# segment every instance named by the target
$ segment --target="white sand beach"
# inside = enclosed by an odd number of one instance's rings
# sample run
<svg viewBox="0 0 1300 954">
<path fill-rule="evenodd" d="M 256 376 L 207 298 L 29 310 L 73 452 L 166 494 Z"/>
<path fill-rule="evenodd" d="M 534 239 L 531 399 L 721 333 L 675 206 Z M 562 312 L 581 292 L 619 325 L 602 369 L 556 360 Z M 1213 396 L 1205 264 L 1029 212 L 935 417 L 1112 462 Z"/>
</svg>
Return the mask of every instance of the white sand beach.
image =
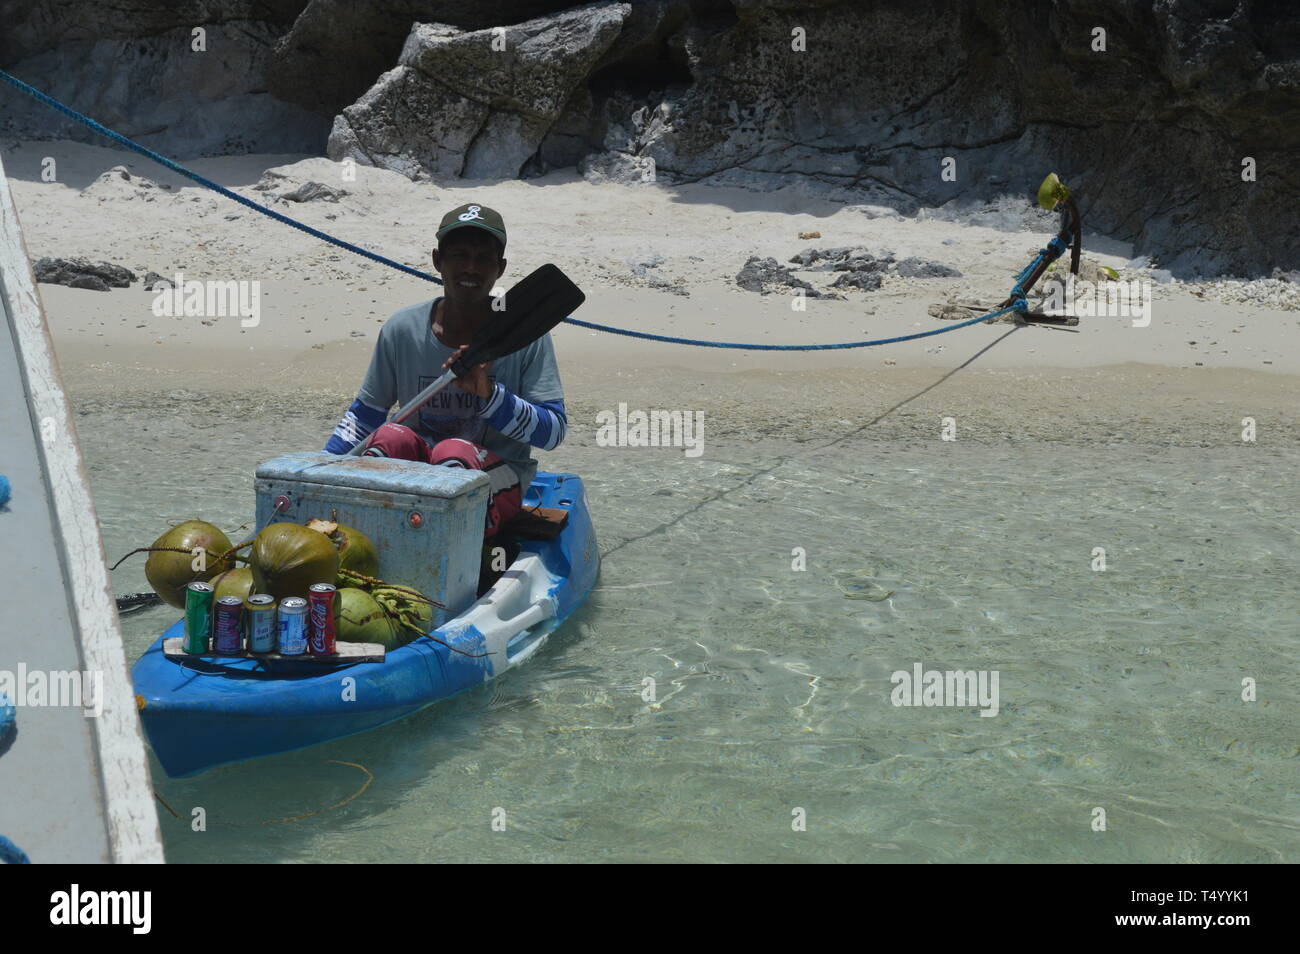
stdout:
<svg viewBox="0 0 1300 954">
<path fill-rule="evenodd" d="M 833 343 L 908 334 L 944 326 L 926 308 L 950 297 L 994 303 L 1006 296 L 1015 275 L 1050 236 L 1055 217 L 1040 216 L 1038 231 L 1002 231 L 978 225 L 874 213 L 785 190 L 769 193 L 705 186 L 596 186 L 567 171 L 538 179 L 442 186 L 369 167 L 355 167 L 355 181 L 344 181 L 344 166 L 322 158 L 253 155 L 196 160 L 195 171 L 321 230 L 427 272 L 435 222 L 447 209 L 474 200 L 502 211 L 510 234 L 505 287 L 545 261 L 556 262 L 588 293 L 579 319 L 665 335 L 760 344 Z M 594 410 L 616 406 L 697 408 L 743 432 L 772 434 L 864 423 L 941 381 L 906 407 L 917 428 L 938 428 L 933 414 L 963 414 L 990 436 L 1030 434 L 1065 440 L 1095 431 L 1114 439 L 1233 441 L 1244 415 L 1257 418 L 1261 441 L 1296 440 L 1294 399 L 1300 363 L 1300 285 L 1266 280 L 1200 283 L 1154 282 L 1151 325 L 1137 328 L 1129 318 L 1083 318 L 1077 330 L 993 323 L 884 347 L 814 352 L 780 352 L 684 347 L 563 326 L 554 333 L 567 392 L 577 437 L 591 426 Z M 138 156 L 70 142 L 21 142 L 3 153 L 32 257 L 81 257 L 130 267 L 140 282 L 107 292 L 40 285 L 70 393 L 103 399 L 134 392 L 245 391 L 343 401 L 356 389 L 382 320 L 406 304 L 436 296 L 438 288 L 274 222 Z M 960 270 L 962 278 L 912 279 L 889 276 L 877 292 L 845 289 L 842 300 L 806 299 L 800 312 L 786 293 L 759 294 L 736 287 L 735 276 L 751 254 L 784 262 L 803 248 L 851 246 L 931 259 Z M 168 278 L 260 282 L 260 320 L 244 328 L 239 317 L 157 317 L 141 280 L 149 270 Z M 1135 279 L 1127 246 L 1086 233 L 1085 258 Z M 346 192 L 338 201 L 290 202 L 274 197 L 310 180 Z M 824 288 L 835 273 L 795 272 Z M 57 181 L 41 181 L 42 161 L 54 159 Z M 122 165 L 137 179 L 105 173 Z"/>
</svg>

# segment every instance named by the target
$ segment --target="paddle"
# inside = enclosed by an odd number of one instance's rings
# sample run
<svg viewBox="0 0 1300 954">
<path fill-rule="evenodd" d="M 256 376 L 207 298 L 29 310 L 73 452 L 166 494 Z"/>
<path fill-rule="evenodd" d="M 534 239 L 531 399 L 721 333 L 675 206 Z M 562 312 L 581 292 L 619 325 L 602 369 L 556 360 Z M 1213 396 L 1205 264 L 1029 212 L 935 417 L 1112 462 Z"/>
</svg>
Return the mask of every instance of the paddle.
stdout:
<svg viewBox="0 0 1300 954">
<path fill-rule="evenodd" d="M 400 409 L 387 423 L 400 424 L 411 416 L 434 395 L 477 365 L 518 351 L 540 338 L 577 309 L 585 300 L 585 295 L 556 265 L 547 263 L 527 276 L 506 292 L 498 304 L 494 303 L 492 316 L 476 333 L 470 346 L 443 374 Z M 368 438 L 351 449 L 345 456 L 358 456 L 368 444 Z"/>
</svg>

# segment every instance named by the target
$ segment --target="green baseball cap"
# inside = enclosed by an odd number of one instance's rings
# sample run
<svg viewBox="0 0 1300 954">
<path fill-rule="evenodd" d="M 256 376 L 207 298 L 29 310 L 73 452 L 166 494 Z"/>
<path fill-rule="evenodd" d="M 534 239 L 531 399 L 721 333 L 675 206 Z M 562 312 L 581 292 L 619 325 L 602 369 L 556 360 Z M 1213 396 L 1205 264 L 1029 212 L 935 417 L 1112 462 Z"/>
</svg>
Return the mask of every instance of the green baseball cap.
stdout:
<svg viewBox="0 0 1300 954">
<path fill-rule="evenodd" d="M 478 204 L 466 204 L 450 211 L 443 217 L 435 237 L 440 240 L 453 230 L 464 227 L 477 227 L 489 232 L 501 242 L 503 253 L 506 243 L 507 235 L 502 217 L 497 211 Z"/>
</svg>

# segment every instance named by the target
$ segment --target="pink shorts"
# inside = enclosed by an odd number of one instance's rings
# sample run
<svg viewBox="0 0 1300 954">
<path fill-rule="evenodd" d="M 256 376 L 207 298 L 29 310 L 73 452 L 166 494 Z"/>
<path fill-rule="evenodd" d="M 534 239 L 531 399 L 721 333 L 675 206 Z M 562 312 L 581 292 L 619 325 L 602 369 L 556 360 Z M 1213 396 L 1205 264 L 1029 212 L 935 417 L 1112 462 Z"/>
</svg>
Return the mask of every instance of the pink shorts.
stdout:
<svg viewBox="0 0 1300 954">
<path fill-rule="evenodd" d="M 490 539 L 509 523 L 522 507 L 522 493 L 517 474 L 509 464 L 484 447 L 462 439 L 446 439 L 431 447 L 418 433 L 403 425 L 387 423 L 379 428 L 371 438 L 365 454 L 403 460 L 423 461 L 435 465 L 482 470 L 488 475 L 490 482 L 485 539 Z"/>
</svg>

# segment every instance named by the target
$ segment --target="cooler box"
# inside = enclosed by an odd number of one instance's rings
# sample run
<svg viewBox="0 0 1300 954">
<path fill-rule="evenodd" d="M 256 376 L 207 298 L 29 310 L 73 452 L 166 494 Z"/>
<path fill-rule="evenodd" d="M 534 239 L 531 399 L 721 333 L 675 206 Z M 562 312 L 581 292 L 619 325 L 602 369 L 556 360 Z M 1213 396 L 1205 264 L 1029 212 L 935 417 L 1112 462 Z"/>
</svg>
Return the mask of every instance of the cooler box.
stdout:
<svg viewBox="0 0 1300 954">
<path fill-rule="evenodd" d="M 411 587 L 447 606 L 446 612 L 433 608 L 436 626 L 467 608 L 476 599 L 490 479 L 481 471 L 374 457 L 340 457 L 322 452 L 302 452 L 273 459 L 258 466 L 255 477 L 257 531 L 272 522 L 304 523 L 312 518 L 337 521 L 360 530 L 374 542 L 379 558 L 379 576 L 387 582 Z"/>
</svg>

